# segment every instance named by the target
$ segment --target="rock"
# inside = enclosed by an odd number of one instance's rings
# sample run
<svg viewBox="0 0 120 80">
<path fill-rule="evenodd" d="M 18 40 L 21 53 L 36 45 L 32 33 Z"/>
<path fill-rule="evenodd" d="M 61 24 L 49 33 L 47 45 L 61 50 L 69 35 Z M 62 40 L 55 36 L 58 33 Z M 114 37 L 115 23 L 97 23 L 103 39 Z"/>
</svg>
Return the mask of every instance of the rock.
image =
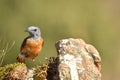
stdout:
<svg viewBox="0 0 120 80">
<path fill-rule="evenodd" d="M 59 65 L 58 67 L 59 75 L 60 80 L 101 80 L 101 59 L 99 54 L 95 47 L 89 44 L 85 43 L 85 41 L 81 39 L 77 39 L 69 38 L 70 39 L 65 39 L 57 41 L 55 45 L 56 45 L 57 53 L 58 51 Z"/>
</svg>

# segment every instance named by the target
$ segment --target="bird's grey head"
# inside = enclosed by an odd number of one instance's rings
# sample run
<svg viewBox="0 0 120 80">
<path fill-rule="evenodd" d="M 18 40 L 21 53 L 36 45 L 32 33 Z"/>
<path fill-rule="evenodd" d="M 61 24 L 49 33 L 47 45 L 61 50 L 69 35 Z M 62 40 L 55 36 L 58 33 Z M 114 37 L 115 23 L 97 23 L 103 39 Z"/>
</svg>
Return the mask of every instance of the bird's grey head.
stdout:
<svg viewBox="0 0 120 80">
<path fill-rule="evenodd" d="M 29 26 L 27 30 L 25 30 L 25 32 L 29 32 L 30 36 L 39 37 L 41 37 L 41 32 L 39 28 L 34 26 L 30 26 L 30 28 Z"/>
</svg>

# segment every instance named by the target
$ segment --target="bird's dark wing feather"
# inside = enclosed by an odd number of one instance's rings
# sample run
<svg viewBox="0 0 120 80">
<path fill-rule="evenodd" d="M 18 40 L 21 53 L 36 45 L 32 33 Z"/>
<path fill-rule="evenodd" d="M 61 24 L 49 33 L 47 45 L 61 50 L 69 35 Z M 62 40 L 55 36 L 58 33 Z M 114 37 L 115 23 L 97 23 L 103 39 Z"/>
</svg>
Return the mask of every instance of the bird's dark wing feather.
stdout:
<svg viewBox="0 0 120 80">
<path fill-rule="evenodd" d="M 44 39 L 42 45 L 43 47 L 44 44 Z"/>
<path fill-rule="evenodd" d="M 20 52 L 22 49 L 26 44 L 28 38 L 30 38 L 30 36 L 29 36 L 24 39 L 22 44 L 21 47 Z"/>
<path fill-rule="evenodd" d="M 26 53 L 24 51 L 23 53 L 23 48 L 24 48 L 27 42 L 27 39 L 31 37 L 30 36 L 28 37 L 27 37 L 24 39 L 20 49 L 20 54 L 25 56 L 26 57 L 30 56 Z"/>
<path fill-rule="evenodd" d="M 28 38 L 26 38 L 22 41 L 24 42 L 22 43 L 20 51 L 22 50 L 22 49 L 25 45 Z"/>
</svg>

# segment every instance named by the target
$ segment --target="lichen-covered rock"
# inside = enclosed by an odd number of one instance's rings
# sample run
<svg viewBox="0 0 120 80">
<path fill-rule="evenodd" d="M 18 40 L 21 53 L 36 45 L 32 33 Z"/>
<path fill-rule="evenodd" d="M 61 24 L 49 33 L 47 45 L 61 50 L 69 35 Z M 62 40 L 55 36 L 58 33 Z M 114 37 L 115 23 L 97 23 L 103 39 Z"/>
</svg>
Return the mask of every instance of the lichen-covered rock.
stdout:
<svg viewBox="0 0 120 80">
<path fill-rule="evenodd" d="M 27 70 L 27 68 L 25 64 L 21 63 L 13 63 L 15 64 L 11 64 L 5 65 L 5 66 L 0 68 L 0 79 L 5 80 L 22 80 L 26 78 Z"/>
<path fill-rule="evenodd" d="M 85 41 L 81 39 L 77 39 L 69 38 L 70 39 L 66 39 L 60 40 L 56 42 L 56 46 L 58 54 L 59 60 L 59 76 L 60 80 L 101 80 L 101 72 L 100 74 L 101 66 L 101 59 L 99 54 L 95 47 L 94 47 L 91 45 L 84 42 Z"/>
<path fill-rule="evenodd" d="M 12 64 L 8 64 L 3 67 L 0 67 L 0 80 L 33 80 L 33 78 L 34 72 L 33 74 L 34 70 L 35 69 L 28 69 L 26 65 L 27 64 L 21 63 L 14 63 Z"/>
<path fill-rule="evenodd" d="M 28 69 L 26 65 L 23 63 L 18 63 L 8 64 L 3 67 L 0 67 L 0 80 L 59 80 L 58 72 L 58 68 L 59 62 L 58 57 L 51 57 L 46 59 L 47 61 L 47 63 L 45 63 L 34 68 L 30 69 Z"/>
<path fill-rule="evenodd" d="M 18 66 L 16 67 L 12 70 L 5 76 L 4 80 L 25 80 L 27 72 L 27 68 L 22 66 Z"/>
</svg>

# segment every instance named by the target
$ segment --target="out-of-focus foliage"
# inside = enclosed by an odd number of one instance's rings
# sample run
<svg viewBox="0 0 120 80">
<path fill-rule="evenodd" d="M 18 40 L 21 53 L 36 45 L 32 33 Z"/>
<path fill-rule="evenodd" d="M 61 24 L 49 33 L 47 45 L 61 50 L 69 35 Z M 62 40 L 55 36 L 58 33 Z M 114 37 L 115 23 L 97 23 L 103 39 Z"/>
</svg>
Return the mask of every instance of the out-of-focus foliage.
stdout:
<svg viewBox="0 0 120 80">
<path fill-rule="evenodd" d="M 99 0 L 101 1 L 93 0 L 0 0 L 0 38 L 4 37 L 9 41 L 16 41 L 16 43 L 12 49 L 8 54 L 7 53 L 3 62 L 3 65 L 10 63 L 16 62 L 16 58 L 19 53 L 19 51 L 21 44 L 23 40 L 28 34 L 23 31 L 28 27 L 28 26 L 33 25 L 40 27 L 45 43 L 45 44 L 39 56 L 37 57 L 35 62 L 30 61 L 32 60 L 27 60 L 26 63 L 29 66 L 35 66 L 44 61 L 44 57 L 55 56 L 56 56 L 56 51 L 54 45 L 56 41 L 63 38 L 67 38 L 71 37 L 76 38 L 82 38 L 87 42 L 93 44 L 98 50 L 101 54 L 100 54 L 102 58 L 102 72 L 103 80 L 115 80 L 119 79 L 120 69 L 119 70 L 120 65 L 119 61 L 120 51 L 120 39 L 119 35 L 120 25 L 120 4 L 119 6 L 120 1 L 118 0 Z"/>
<path fill-rule="evenodd" d="M 6 53 L 8 53 L 13 46 L 14 46 L 15 42 L 12 43 L 12 44 L 4 39 L 1 39 L 0 42 L 1 46 L 0 47 L 0 66 L 2 66 Z"/>
</svg>

